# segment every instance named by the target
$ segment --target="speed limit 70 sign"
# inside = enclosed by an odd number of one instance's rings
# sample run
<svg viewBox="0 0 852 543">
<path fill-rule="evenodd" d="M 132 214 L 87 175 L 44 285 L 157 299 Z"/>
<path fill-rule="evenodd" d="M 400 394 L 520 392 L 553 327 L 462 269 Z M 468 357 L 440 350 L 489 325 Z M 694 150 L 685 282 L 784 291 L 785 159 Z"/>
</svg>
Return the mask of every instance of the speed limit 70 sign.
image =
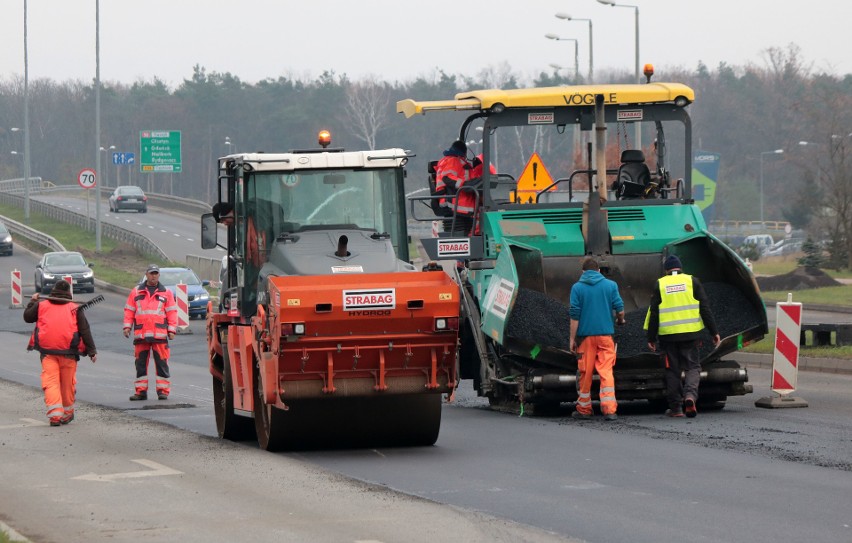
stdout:
<svg viewBox="0 0 852 543">
<path fill-rule="evenodd" d="M 86 189 L 92 188 L 96 186 L 96 175 L 95 170 L 87 168 L 80 171 L 78 175 L 78 182 L 80 186 Z"/>
</svg>

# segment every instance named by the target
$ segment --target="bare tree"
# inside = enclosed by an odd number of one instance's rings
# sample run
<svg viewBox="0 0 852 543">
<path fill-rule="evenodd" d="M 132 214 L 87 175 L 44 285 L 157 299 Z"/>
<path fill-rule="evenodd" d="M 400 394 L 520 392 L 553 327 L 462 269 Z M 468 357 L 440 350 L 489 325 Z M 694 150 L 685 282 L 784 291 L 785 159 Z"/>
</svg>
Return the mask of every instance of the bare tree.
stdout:
<svg viewBox="0 0 852 543">
<path fill-rule="evenodd" d="M 345 122 L 350 133 L 358 139 L 363 141 L 371 151 L 376 148 L 376 141 L 378 132 L 387 125 L 390 108 L 390 89 L 388 85 L 373 78 L 364 81 L 350 83 L 346 88 L 347 108 L 344 114 Z"/>
</svg>

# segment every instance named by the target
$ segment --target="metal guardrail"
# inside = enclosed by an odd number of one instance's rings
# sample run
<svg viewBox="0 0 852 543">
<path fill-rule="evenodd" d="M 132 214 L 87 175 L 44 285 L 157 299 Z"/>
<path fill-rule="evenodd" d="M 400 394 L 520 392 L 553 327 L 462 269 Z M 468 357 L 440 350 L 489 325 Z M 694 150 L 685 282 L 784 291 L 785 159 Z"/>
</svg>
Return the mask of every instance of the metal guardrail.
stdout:
<svg viewBox="0 0 852 543">
<path fill-rule="evenodd" d="M 66 251 L 66 248 L 57 240 L 51 236 L 37 230 L 33 229 L 26 225 L 13 220 L 7 217 L 1 215 L 3 222 L 11 233 L 29 239 L 49 248 L 52 251 Z"/>
<path fill-rule="evenodd" d="M 0 181 L 0 191 L 4 192 L 8 192 L 16 194 L 24 194 L 26 191 L 26 187 L 25 178 L 14 178 Z M 44 189 L 44 183 L 41 177 L 31 177 L 29 179 L 30 190 L 34 192 L 38 192 Z"/>
<path fill-rule="evenodd" d="M 212 287 L 217 288 L 220 286 L 220 274 L 222 263 L 222 259 L 213 258 L 195 255 L 186 255 L 186 266 L 190 268 L 203 280 L 209 280 Z"/>
<path fill-rule="evenodd" d="M 161 249 L 145 236 L 107 223 L 102 223 L 102 234 L 111 239 L 128 244 L 145 253 L 155 255 L 166 261 L 170 260 Z M 205 202 L 175 196 L 153 193 L 146 193 L 150 205 L 178 212 L 194 215 L 200 215 L 211 211 L 211 206 Z M 94 220 L 69 210 L 41 202 L 30 200 L 31 210 L 55 220 L 93 230 Z M 186 255 L 186 266 L 194 270 L 201 280 L 209 280 L 214 287 L 218 287 L 220 279 L 221 259 L 212 258 L 195 255 Z M 4 217 L 4 222 L 12 233 L 34 241 L 56 251 L 66 250 L 58 240 L 44 233 Z M 24 198 L 18 195 L 25 193 L 24 178 L 0 181 L 0 202 L 20 207 L 24 206 Z M 30 193 L 35 194 L 62 191 L 74 192 L 88 190 L 74 185 L 56 185 L 44 181 L 39 177 L 30 177 Z M 101 198 L 107 198 L 113 192 L 113 188 L 100 188 Z"/>
<path fill-rule="evenodd" d="M 144 253 L 154 255 L 165 261 L 169 260 L 168 256 L 155 244 L 148 238 L 142 235 L 109 223 L 101 223 L 101 229 L 102 235 L 114 240 L 131 245 Z M 94 220 L 71 210 L 30 199 L 30 210 L 57 221 L 73 225 L 86 230 L 92 230 L 96 227 Z M 23 207 L 25 198 L 11 192 L 0 192 L 0 202 L 19 207 Z M 30 229 L 18 231 L 21 235 L 40 243 L 40 236 L 46 236 L 42 233 Z M 31 188 L 31 193 L 41 192 L 41 186 Z M 37 232 L 34 237 L 29 236 L 33 232 Z"/>
<path fill-rule="evenodd" d="M 712 230 L 738 230 L 754 232 L 767 231 L 785 231 L 786 228 L 790 227 L 790 223 L 786 221 L 763 221 L 729 220 L 714 220 L 709 222 L 708 227 Z"/>
</svg>

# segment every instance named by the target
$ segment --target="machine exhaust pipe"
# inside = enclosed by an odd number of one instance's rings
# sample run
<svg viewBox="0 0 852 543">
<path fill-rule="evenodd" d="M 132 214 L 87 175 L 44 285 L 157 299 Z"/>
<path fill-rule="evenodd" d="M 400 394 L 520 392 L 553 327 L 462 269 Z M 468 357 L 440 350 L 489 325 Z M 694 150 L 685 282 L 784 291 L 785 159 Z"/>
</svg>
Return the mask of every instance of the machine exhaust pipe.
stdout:
<svg viewBox="0 0 852 543">
<path fill-rule="evenodd" d="M 569 375 L 563 374 L 559 375 L 553 374 L 547 374 L 533 377 L 532 381 L 534 389 L 545 389 L 568 388 L 575 388 L 577 379 L 576 375 Z"/>
<path fill-rule="evenodd" d="M 338 246 L 337 250 L 334 254 L 338 257 L 344 257 L 349 256 L 348 248 L 348 237 L 345 235 L 341 235 L 338 241 Z"/>
<path fill-rule="evenodd" d="M 584 204 L 583 222 L 583 232 L 586 238 L 586 254 L 603 255 L 609 253 L 609 235 L 607 219 L 607 211 L 601 208 L 603 204 L 607 200 L 606 157 L 605 159 L 606 142 L 605 101 L 603 95 L 595 95 L 595 168 L 596 172 L 594 180 L 597 185 L 597 195 L 589 186 L 589 200 Z"/>
</svg>

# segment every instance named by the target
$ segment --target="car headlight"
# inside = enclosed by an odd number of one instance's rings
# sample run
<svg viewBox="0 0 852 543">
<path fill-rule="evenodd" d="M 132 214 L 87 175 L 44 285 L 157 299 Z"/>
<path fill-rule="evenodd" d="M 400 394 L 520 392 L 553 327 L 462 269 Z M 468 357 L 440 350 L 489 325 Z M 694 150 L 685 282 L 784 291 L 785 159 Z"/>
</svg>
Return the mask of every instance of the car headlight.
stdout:
<svg viewBox="0 0 852 543">
<path fill-rule="evenodd" d="M 43 278 L 46 279 L 52 279 L 56 276 L 54 274 L 46 272 L 43 273 Z"/>
<path fill-rule="evenodd" d="M 203 292 L 196 297 L 196 299 L 203 300 L 207 300 L 209 299 L 209 295 L 207 292 Z"/>
<path fill-rule="evenodd" d="M 12 237 L 11 235 L 7 235 L 3 240 L 5 242 L 12 242 Z"/>
<path fill-rule="evenodd" d="M 85 279 L 91 278 L 93 277 L 93 273 L 92 271 L 88 271 L 83 274 L 83 278 L 87 278 Z"/>
</svg>

